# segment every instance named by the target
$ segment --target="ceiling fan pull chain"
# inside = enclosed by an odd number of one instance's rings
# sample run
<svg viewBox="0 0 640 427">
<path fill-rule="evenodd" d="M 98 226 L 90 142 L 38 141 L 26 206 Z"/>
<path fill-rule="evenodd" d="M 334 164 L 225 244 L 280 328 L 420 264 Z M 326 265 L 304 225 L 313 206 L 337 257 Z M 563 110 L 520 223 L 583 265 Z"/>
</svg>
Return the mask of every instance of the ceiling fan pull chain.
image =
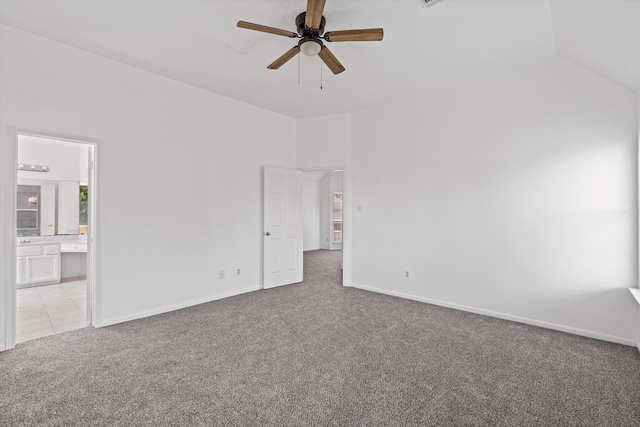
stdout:
<svg viewBox="0 0 640 427">
<path fill-rule="evenodd" d="M 298 56 L 298 85 L 300 85 L 300 55 L 296 55 Z"/>
<path fill-rule="evenodd" d="M 320 87 L 321 91 L 323 88 L 322 71 L 322 67 L 323 69 L 322 65 L 323 65 L 322 61 L 318 61 L 320 62 Z"/>
</svg>

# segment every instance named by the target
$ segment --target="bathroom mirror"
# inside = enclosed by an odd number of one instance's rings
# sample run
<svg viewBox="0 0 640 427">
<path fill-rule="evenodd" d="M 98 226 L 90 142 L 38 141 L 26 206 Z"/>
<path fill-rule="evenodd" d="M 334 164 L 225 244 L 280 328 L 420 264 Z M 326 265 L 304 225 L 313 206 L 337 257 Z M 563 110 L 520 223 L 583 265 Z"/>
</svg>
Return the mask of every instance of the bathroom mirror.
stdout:
<svg viewBox="0 0 640 427">
<path fill-rule="evenodd" d="M 17 237 L 67 235 L 87 234 L 88 198 L 88 186 L 82 186 L 76 181 L 21 181 L 17 187 L 16 195 L 17 199 L 16 226 Z"/>
<path fill-rule="evenodd" d="M 39 224 L 40 186 L 34 185 L 17 185 L 17 211 L 16 215 L 17 221 L 17 226 L 16 226 L 19 236 L 36 236 L 40 235 Z"/>
</svg>

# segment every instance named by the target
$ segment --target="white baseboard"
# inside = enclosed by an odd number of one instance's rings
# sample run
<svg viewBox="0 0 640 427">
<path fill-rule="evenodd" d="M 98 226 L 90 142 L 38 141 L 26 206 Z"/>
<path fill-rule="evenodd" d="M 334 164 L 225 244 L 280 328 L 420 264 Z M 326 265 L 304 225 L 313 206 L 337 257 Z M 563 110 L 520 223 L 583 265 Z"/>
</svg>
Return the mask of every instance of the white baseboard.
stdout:
<svg viewBox="0 0 640 427">
<path fill-rule="evenodd" d="M 256 291 L 261 289 L 260 285 L 249 287 L 225 293 L 185 302 L 168 306 L 161 307 L 115 318 L 108 319 L 97 322 L 93 326 L 97 328 L 103 327 L 156 315 L 165 313 L 193 306 L 218 300 L 242 294 L 244 293 Z"/>
<path fill-rule="evenodd" d="M 640 344 L 633 340 L 606 334 L 581 329 L 538 320 L 483 309 L 459 304 L 391 291 L 353 283 L 349 285 L 344 285 L 364 290 L 431 304 L 459 310 L 473 313 L 531 325 L 573 334 L 606 341 L 631 346 L 637 346 L 640 352 Z"/>
<path fill-rule="evenodd" d="M 3 345 L 0 345 L 0 352 L 1 352 L 6 350 L 6 348 L 5 344 L 1 344 Z"/>
</svg>

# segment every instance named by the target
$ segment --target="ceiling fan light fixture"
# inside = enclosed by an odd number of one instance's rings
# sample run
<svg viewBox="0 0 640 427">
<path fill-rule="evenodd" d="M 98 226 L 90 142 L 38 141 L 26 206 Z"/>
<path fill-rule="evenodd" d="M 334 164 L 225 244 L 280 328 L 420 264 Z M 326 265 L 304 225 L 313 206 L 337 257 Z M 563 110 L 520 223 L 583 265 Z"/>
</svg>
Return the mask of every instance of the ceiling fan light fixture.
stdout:
<svg viewBox="0 0 640 427">
<path fill-rule="evenodd" d="M 297 33 L 263 25 L 238 20 L 237 27 L 246 29 L 293 38 L 301 39 L 298 43 L 266 67 L 271 70 L 276 70 L 296 56 L 301 52 L 306 56 L 318 56 L 325 65 L 336 75 L 344 71 L 344 67 L 328 48 L 325 42 L 332 42 L 381 41 L 383 37 L 383 28 L 344 30 L 328 32 L 324 32 L 326 21 L 323 12 L 326 0 L 307 0 L 307 6 L 305 11 L 298 14 L 295 21 Z M 439 0 L 424 0 L 428 2 Z"/>
<path fill-rule="evenodd" d="M 319 41 L 308 39 L 302 41 L 299 46 L 302 53 L 307 56 L 314 56 L 318 54 L 322 49 L 322 45 Z"/>
</svg>

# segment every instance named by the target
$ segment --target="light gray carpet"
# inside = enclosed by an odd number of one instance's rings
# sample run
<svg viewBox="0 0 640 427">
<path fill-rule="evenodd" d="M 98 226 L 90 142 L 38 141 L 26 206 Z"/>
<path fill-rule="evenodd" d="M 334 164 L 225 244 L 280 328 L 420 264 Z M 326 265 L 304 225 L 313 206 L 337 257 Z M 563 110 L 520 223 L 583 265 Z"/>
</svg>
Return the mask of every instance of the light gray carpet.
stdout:
<svg viewBox="0 0 640 427">
<path fill-rule="evenodd" d="M 339 252 L 316 251 L 305 254 L 306 281 L 300 284 L 246 294 L 174 312 L 104 328 L 79 330 L 31 341 L 0 354 L 0 426 L 311 426 L 437 426 L 470 425 L 503 426 L 640 426 L 640 357 L 638 349 L 339 286 Z"/>
</svg>

